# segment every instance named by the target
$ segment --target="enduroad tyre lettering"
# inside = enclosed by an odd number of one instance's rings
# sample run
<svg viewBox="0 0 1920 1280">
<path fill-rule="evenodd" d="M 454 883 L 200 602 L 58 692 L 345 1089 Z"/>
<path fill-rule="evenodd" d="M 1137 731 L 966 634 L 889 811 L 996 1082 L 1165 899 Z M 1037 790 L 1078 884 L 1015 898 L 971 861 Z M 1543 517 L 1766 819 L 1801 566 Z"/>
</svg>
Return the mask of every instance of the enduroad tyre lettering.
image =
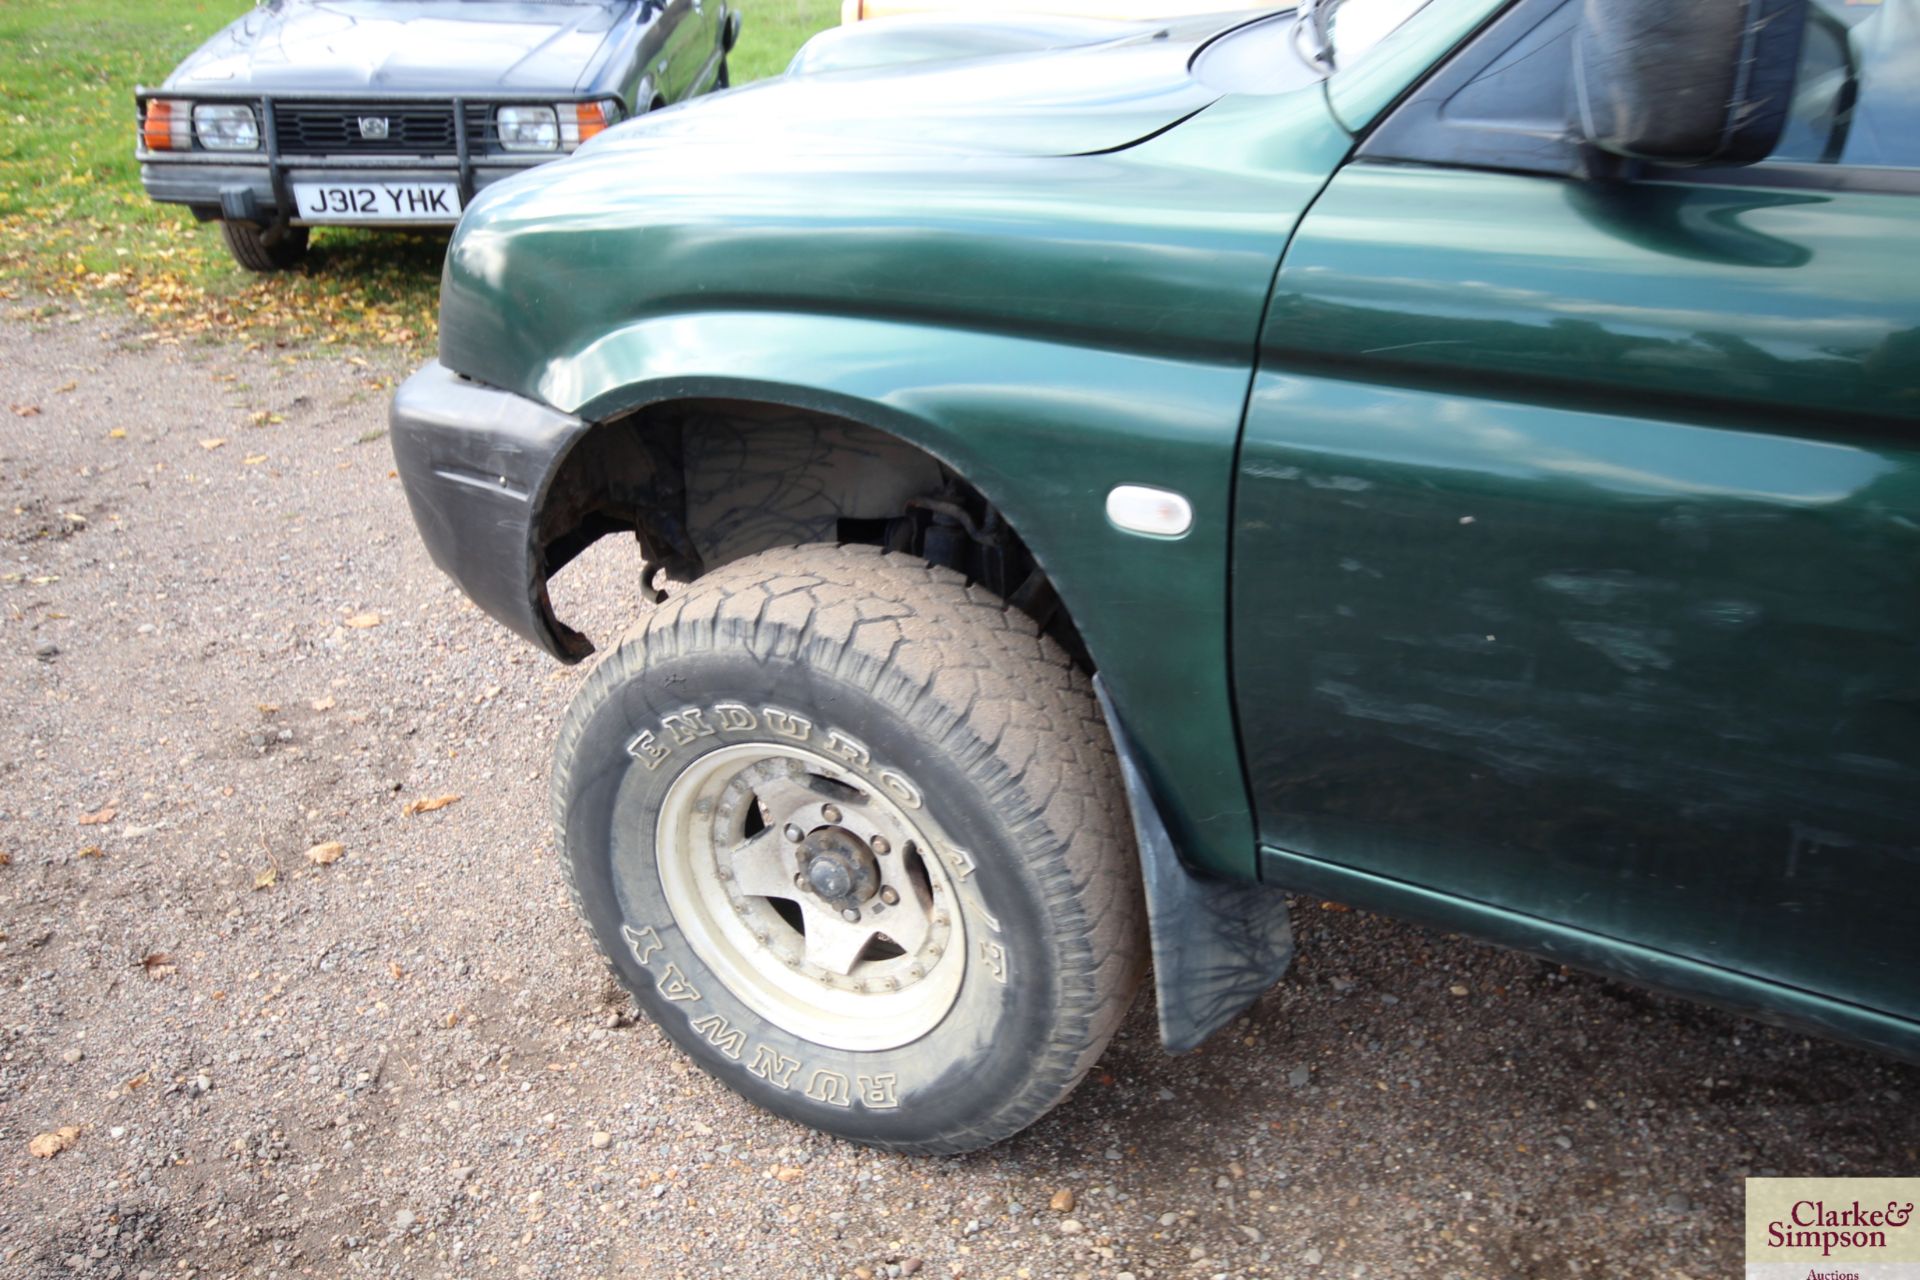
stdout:
<svg viewBox="0 0 1920 1280">
<path fill-rule="evenodd" d="M 982 961 L 996 981 L 1003 985 L 1008 983 L 1007 958 L 1005 950 L 999 943 L 983 938 L 980 942 L 980 953 Z"/>
<path fill-rule="evenodd" d="M 806 716 L 775 706 L 762 707 L 758 716 L 746 704 L 722 701 L 707 708 L 685 708 L 662 716 L 659 726 L 640 731 L 627 742 L 627 753 L 654 772 L 683 746 L 724 734 L 766 731 L 801 743 L 812 739 L 815 726 Z M 857 738 L 830 725 L 824 729 L 824 750 L 862 770 L 872 772 L 880 787 L 896 802 L 914 811 L 924 808 L 923 791 L 909 776 L 885 765 L 875 769 L 871 750 Z M 953 847 L 945 853 L 958 878 L 966 879 L 975 869 L 975 860 L 965 851 Z"/>
<path fill-rule="evenodd" d="M 663 717 L 662 726 L 672 735 L 675 747 L 685 745 L 701 737 L 713 736 L 716 731 L 704 721 L 702 711 L 697 708 L 690 708 Z"/>
</svg>

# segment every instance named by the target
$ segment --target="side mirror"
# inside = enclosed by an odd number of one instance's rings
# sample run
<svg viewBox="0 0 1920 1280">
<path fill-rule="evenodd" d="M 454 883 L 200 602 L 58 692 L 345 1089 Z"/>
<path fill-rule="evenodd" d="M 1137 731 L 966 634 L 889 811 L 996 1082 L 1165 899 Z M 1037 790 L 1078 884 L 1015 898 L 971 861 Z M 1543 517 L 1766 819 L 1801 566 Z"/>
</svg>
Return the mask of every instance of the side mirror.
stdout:
<svg viewBox="0 0 1920 1280">
<path fill-rule="evenodd" d="M 1574 63 L 1578 128 L 1591 145 L 1616 156 L 1674 165 L 1745 164 L 1761 160 L 1774 149 L 1787 119 L 1808 11 L 1808 0 L 1582 0 Z"/>
</svg>

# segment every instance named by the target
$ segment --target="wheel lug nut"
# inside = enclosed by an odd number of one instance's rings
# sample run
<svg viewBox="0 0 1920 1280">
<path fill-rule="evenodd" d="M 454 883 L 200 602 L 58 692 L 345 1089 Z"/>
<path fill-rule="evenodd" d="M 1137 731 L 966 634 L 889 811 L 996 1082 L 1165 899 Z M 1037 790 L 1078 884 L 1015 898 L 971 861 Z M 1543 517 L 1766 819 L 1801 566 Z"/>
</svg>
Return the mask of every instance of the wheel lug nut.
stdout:
<svg viewBox="0 0 1920 1280">
<path fill-rule="evenodd" d="M 870 848 L 874 854 L 884 856 L 891 851 L 890 843 L 885 837 L 876 835 L 870 842 Z"/>
<path fill-rule="evenodd" d="M 899 896 L 896 890 L 891 886 L 885 886 L 880 891 L 879 895 L 882 901 L 889 906 L 897 904 L 899 900 Z"/>
<path fill-rule="evenodd" d="M 789 841 L 797 843 L 804 841 L 804 834 L 798 826 L 793 824 L 787 824 L 783 833 Z"/>
<path fill-rule="evenodd" d="M 858 922 L 860 918 L 860 912 L 852 908 L 845 908 L 841 913 L 843 918 L 849 922 Z"/>
<path fill-rule="evenodd" d="M 831 804 L 823 805 L 821 812 L 823 819 L 829 823 L 838 823 L 842 819 L 842 814 L 838 807 Z"/>
</svg>

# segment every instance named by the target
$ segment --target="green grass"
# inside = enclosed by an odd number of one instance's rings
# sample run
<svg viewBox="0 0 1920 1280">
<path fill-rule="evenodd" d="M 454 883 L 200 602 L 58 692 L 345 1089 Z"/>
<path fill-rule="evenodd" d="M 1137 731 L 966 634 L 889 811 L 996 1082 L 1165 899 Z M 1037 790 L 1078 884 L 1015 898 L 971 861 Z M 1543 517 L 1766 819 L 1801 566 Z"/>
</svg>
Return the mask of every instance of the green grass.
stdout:
<svg viewBox="0 0 1920 1280">
<path fill-rule="evenodd" d="M 744 16 L 740 42 L 730 58 L 730 68 L 735 85 L 780 74 L 803 42 L 818 31 L 838 23 L 840 6 L 837 0 L 733 0 Z"/>
<path fill-rule="evenodd" d="M 250 6 L 238 0 L 0 0 L 0 296 L 56 307 L 91 301 L 126 306 L 161 330 L 177 334 L 241 332 L 297 342 L 422 345 L 431 343 L 443 235 L 324 230 L 316 233 L 309 263 L 299 271 L 262 279 L 231 264 L 215 226 L 197 224 L 183 208 L 150 203 L 140 188 L 134 153 L 134 85 L 156 84 L 203 40 Z M 806 37 L 838 20 L 838 0 L 736 0 L 745 24 L 731 62 L 734 84 L 779 73 Z"/>
</svg>

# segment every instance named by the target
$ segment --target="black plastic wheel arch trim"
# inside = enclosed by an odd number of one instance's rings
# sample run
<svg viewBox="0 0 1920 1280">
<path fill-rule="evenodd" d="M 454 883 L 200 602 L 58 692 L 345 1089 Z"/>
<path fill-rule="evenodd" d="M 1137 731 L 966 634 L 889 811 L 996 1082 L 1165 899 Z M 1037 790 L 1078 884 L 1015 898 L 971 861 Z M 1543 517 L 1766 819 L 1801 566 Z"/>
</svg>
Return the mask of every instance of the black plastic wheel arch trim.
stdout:
<svg viewBox="0 0 1920 1280">
<path fill-rule="evenodd" d="M 396 393 L 390 412 L 390 441 L 415 524 L 434 562 L 485 612 L 561 661 L 576 662 L 593 651 L 592 642 L 556 619 L 545 585 L 550 572 L 538 528 L 545 494 L 566 452 L 589 428 L 582 420 L 526 398 L 468 380 L 433 361 L 409 378 Z"/>
</svg>

